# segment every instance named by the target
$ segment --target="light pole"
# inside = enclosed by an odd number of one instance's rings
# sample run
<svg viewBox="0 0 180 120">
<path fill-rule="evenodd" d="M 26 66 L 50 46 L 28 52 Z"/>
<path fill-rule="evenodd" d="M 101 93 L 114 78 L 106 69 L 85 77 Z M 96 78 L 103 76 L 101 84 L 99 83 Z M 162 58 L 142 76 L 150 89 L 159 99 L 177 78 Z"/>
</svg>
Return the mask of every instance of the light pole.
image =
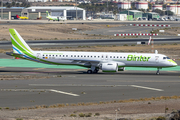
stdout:
<svg viewBox="0 0 180 120">
<path fill-rule="evenodd" d="M 108 13 L 108 0 L 107 1 L 107 15 Z"/>
<path fill-rule="evenodd" d="M 128 1 L 128 22 L 129 20 L 129 0 Z"/>
<path fill-rule="evenodd" d="M 120 112 L 120 108 L 119 108 L 115 110 L 116 114 L 116 120 L 117 120 L 117 114 L 119 110 Z"/>
<path fill-rule="evenodd" d="M 77 19 L 77 0 L 76 1 L 76 21 Z"/>
<path fill-rule="evenodd" d="M 1 2 L 1 19 L 3 19 L 3 0 Z"/>
</svg>

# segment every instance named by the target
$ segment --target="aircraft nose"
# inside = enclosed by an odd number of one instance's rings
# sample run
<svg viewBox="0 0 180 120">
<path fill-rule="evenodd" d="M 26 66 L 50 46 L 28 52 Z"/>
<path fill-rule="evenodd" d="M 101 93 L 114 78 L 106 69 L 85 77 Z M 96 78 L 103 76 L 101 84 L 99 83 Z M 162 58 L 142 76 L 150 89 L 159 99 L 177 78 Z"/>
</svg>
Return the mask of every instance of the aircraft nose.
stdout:
<svg viewBox="0 0 180 120">
<path fill-rule="evenodd" d="M 174 60 L 173 66 L 177 66 L 178 65 Z"/>
</svg>

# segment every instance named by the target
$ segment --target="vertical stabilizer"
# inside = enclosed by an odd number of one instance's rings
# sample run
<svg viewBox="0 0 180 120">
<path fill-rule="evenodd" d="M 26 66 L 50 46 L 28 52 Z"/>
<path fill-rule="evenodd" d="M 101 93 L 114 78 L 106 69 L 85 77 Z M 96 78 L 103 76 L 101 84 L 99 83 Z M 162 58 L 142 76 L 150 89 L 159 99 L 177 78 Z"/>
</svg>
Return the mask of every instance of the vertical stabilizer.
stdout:
<svg viewBox="0 0 180 120">
<path fill-rule="evenodd" d="M 50 16 L 48 11 L 46 11 L 46 17 L 49 17 Z"/>
<path fill-rule="evenodd" d="M 23 54 L 33 54 L 33 50 L 31 50 L 31 49 L 24 40 L 15 29 L 9 29 L 11 39 L 12 43 L 13 51 L 14 53 Z"/>
</svg>

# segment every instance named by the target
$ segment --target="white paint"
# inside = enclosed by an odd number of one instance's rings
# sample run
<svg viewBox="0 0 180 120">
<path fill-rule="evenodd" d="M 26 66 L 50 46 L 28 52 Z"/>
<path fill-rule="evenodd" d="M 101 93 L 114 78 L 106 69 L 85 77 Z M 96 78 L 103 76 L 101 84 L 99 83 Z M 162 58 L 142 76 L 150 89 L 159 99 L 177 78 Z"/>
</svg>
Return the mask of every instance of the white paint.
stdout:
<svg viewBox="0 0 180 120">
<path fill-rule="evenodd" d="M 159 30 L 159 32 L 166 32 L 163 30 Z"/>
<path fill-rule="evenodd" d="M 60 91 L 51 89 L 50 91 L 63 94 L 74 96 L 79 96 L 79 95 L 71 93 Z"/>
<path fill-rule="evenodd" d="M 96 87 L 110 87 L 123 86 L 129 86 L 127 85 L 92 85 L 78 84 L 29 84 L 29 86 L 67 86 L 65 87 L 69 86 L 67 87 L 72 86 L 79 86 L 77 87 L 82 86 Z"/>
<path fill-rule="evenodd" d="M 158 91 L 163 91 L 165 90 L 153 88 L 141 86 L 134 85 L 130 85 L 133 87 L 146 89 Z"/>
<path fill-rule="evenodd" d="M 79 96 L 79 95 L 71 93 L 61 91 L 50 89 L 0 89 L 0 91 L 8 91 L 12 92 L 10 91 L 17 92 L 45 92 L 49 91 L 63 94 L 74 96 Z"/>
</svg>

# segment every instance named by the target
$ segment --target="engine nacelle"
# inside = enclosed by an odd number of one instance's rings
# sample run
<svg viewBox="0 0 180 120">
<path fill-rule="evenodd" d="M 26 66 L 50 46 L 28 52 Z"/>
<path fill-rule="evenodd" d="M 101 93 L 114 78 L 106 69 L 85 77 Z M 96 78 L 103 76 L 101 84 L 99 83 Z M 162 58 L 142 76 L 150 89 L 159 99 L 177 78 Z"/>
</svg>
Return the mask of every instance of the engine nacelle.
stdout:
<svg viewBox="0 0 180 120">
<path fill-rule="evenodd" d="M 117 69 L 119 70 L 117 71 L 125 71 L 125 67 L 121 67 Z"/>
<path fill-rule="evenodd" d="M 102 71 L 105 72 L 118 72 L 118 64 L 113 62 L 114 63 L 102 63 L 101 68 Z"/>
</svg>

